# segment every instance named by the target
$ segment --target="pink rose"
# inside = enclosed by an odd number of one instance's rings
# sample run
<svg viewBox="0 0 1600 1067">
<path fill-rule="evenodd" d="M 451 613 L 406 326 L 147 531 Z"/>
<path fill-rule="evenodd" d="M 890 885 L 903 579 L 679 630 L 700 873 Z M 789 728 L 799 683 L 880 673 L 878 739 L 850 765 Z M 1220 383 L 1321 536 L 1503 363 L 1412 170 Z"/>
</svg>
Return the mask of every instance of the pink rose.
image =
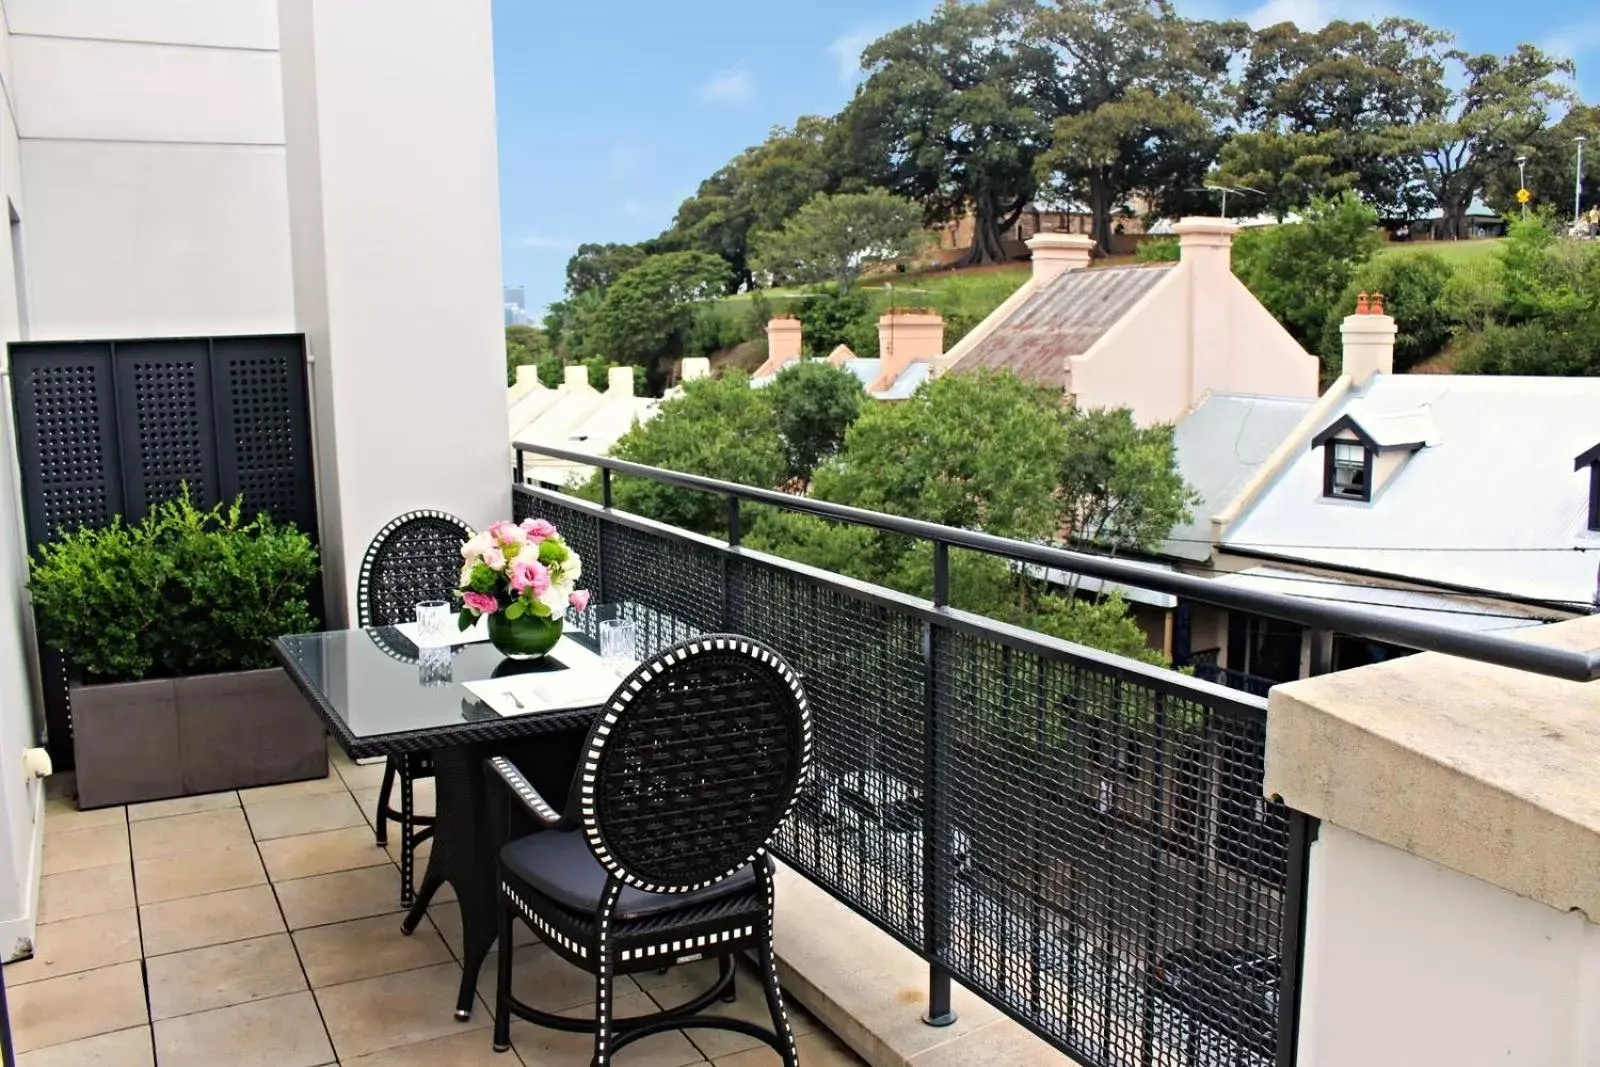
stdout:
<svg viewBox="0 0 1600 1067">
<path fill-rule="evenodd" d="M 556 527 L 546 520 L 529 518 L 523 521 L 520 528 L 530 542 L 537 544 L 553 536 L 557 533 Z"/>
<path fill-rule="evenodd" d="M 497 572 L 503 572 L 507 562 L 504 553 L 497 547 L 491 547 L 484 552 L 481 558 L 481 562 Z"/>
<path fill-rule="evenodd" d="M 580 590 L 572 593 L 569 598 L 570 603 L 573 608 L 580 611 L 585 610 L 589 604 L 591 596 L 590 590 Z"/>
<path fill-rule="evenodd" d="M 548 568 L 536 561 L 525 561 L 518 559 L 510 564 L 508 575 L 509 584 L 514 592 L 520 595 L 530 590 L 536 597 L 542 595 L 550 585 L 550 576 Z"/>
<path fill-rule="evenodd" d="M 493 595 L 475 592 L 467 592 L 462 595 L 465 607 L 476 612 L 480 615 L 494 614 L 500 607 L 497 600 Z"/>
<path fill-rule="evenodd" d="M 487 532 L 498 543 L 504 545 L 515 543 L 521 543 L 527 539 L 522 527 L 507 521 L 499 521 L 489 526 Z"/>
</svg>

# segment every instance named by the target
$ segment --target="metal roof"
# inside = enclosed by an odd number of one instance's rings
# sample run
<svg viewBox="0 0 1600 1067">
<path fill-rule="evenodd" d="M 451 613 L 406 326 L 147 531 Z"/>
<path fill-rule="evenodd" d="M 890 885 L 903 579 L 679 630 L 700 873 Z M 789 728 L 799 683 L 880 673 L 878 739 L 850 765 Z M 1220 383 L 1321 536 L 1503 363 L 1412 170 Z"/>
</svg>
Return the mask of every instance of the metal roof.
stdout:
<svg viewBox="0 0 1600 1067">
<path fill-rule="evenodd" d="M 1541 625 L 1554 620 L 1510 611 L 1500 606 L 1425 591 L 1364 584 L 1269 567 L 1258 567 L 1220 577 L 1214 580 L 1229 588 L 1258 590 L 1314 600 L 1361 605 L 1381 614 L 1475 632 L 1506 630 Z"/>
<path fill-rule="evenodd" d="M 897 400 L 909 398 L 931 375 L 931 363 L 917 362 L 909 365 L 889 387 L 876 393 L 868 393 L 872 398 L 883 400 Z M 881 373 L 882 360 L 878 358 L 850 358 L 839 364 L 840 368 L 855 376 L 859 381 L 863 390 L 869 389 Z M 762 388 L 768 386 L 782 370 L 800 361 L 791 360 L 786 362 L 773 374 L 751 379 L 750 383 L 753 387 Z"/>
<path fill-rule="evenodd" d="M 1600 379 L 1434 375 L 1378 375 L 1330 414 L 1329 424 L 1350 413 L 1408 412 L 1427 404 L 1434 430 L 1433 442 L 1409 455 L 1368 502 L 1323 497 L 1323 455 L 1308 442 L 1225 534 L 1224 547 L 1309 563 L 1554 603 L 1593 604 L 1600 565 L 1600 534 L 1588 532 L 1589 474 L 1573 470 L 1573 458 L 1600 441 Z"/>
<path fill-rule="evenodd" d="M 1066 271 L 1027 298 L 1020 307 L 950 368 L 963 373 L 981 368 L 1009 369 L 1025 380 L 1062 389 L 1068 386 L 1068 357 L 1085 354 L 1123 316 L 1170 273 L 1177 264 L 1163 263 L 1138 266 Z"/>
<path fill-rule="evenodd" d="M 1174 443 L 1181 475 L 1202 499 L 1193 507 L 1191 522 L 1174 528 L 1160 550 L 1163 555 L 1202 562 L 1212 557 L 1212 516 L 1227 506 L 1296 426 L 1315 401 L 1308 399 L 1213 393 L 1174 426 Z"/>
</svg>

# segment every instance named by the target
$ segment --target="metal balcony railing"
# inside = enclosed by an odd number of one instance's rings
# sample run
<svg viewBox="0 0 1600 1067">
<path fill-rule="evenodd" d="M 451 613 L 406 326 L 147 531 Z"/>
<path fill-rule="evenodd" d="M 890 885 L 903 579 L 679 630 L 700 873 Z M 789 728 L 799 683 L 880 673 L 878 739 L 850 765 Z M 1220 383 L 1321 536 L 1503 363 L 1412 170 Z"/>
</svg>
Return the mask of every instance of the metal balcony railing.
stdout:
<svg viewBox="0 0 1600 1067">
<path fill-rule="evenodd" d="M 1202 578 L 542 446 L 518 445 L 514 515 L 549 519 L 585 559 L 585 581 L 600 603 L 621 605 L 655 646 L 703 632 L 740 631 L 777 647 L 804 676 L 817 727 L 817 779 L 776 843 L 781 859 L 930 962 L 929 1023 L 949 1022 L 952 977 L 1056 1047 L 1092 1067 L 1293 1064 L 1297 1036 L 1300 958 L 1307 857 L 1315 821 L 1262 796 L 1266 699 L 1257 695 L 1090 649 L 949 607 L 949 548 L 969 549 L 1300 623 L 1585 680 L 1600 673 L 1600 657 L 1444 629 L 1338 605 L 1213 586 Z M 929 540 L 934 548 L 933 599 L 925 600 L 750 550 L 738 544 L 743 500 Z M 726 497 L 731 540 L 713 539 L 610 508 L 612 472 Z M 602 476 L 601 504 L 522 484 L 522 450 L 594 466 Z"/>
</svg>

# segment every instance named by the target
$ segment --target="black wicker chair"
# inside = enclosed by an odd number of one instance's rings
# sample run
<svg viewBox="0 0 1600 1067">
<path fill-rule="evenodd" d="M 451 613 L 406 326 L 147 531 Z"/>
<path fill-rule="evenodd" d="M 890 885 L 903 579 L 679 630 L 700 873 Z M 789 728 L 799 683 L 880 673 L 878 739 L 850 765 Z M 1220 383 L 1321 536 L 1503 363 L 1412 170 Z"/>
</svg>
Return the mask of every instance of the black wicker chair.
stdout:
<svg viewBox="0 0 1600 1067">
<path fill-rule="evenodd" d="M 774 888 L 767 843 L 793 807 L 807 779 L 812 745 L 810 712 L 800 679 L 778 654 L 758 642 L 734 635 L 712 635 L 684 641 L 658 654 L 623 681 L 588 735 L 564 814 L 558 814 L 506 758 L 487 761 L 521 807 L 545 829 L 506 844 L 500 858 L 500 922 L 494 1048 L 508 1049 L 512 1016 L 548 1027 L 595 1034 L 594 1067 L 607 1067 L 618 1048 L 650 1034 L 673 1029 L 723 1028 L 758 1038 L 776 1050 L 785 1067 L 798 1067 L 797 1051 L 781 999 L 772 950 Z M 511 996 L 514 919 L 521 917 L 559 956 L 597 976 L 596 1014 L 594 1019 L 550 1015 Z M 653 1015 L 614 1018 L 613 981 L 618 974 L 665 968 L 709 957 L 719 959 L 719 975 L 712 987 L 686 1004 Z M 773 1030 L 737 1019 L 699 1014 L 714 1000 L 732 996 L 732 954 L 748 947 L 757 953 Z"/>
<path fill-rule="evenodd" d="M 413 620 L 415 604 L 425 600 L 453 600 L 462 565 L 461 544 L 475 534 L 469 525 L 455 516 L 433 509 L 405 513 L 385 525 L 370 543 L 361 565 L 357 594 L 358 624 L 363 627 L 391 626 Z M 433 817 L 414 813 L 414 781 L 433 776 L 431 758 L 425 753 L 389 757 L 386 764 L 374 822 L 377 845 L 387 845 L 389 821 L 400 823 L 401 906 L 410 906 L 414 897 L 414 850 L 433 835 Z M 401 808 L 396 812 L 390 803 L 396 780 L 400 786 Z"/>
</svg>

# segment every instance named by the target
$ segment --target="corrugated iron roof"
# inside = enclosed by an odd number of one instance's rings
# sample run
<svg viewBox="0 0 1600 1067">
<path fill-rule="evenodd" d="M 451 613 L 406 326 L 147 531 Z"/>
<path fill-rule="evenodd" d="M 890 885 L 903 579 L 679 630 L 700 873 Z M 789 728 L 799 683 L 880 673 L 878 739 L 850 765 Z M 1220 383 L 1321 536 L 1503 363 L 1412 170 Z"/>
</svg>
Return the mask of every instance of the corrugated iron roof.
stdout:
<svg viewBox="0 0 1600 1067">
<path fill-rule="evenodd" d="M 1150 265 L 1067 271 L 1029 297 L 1020 307 L 951 368 L 959 372 L 981 369 L 1009 369 L 1025 380 L 1062 389 L 1068 385 L 1067 358 L 1085 353 L 1144 296 L 1160 283 L 1177 264 L 1162 263 Z"/>
<path fill-rule="evenodd" d="M 1351 411 L 1407 413 L 1427 404 L 1436 433 L 1435 441 L 1411 454 L 1368 502 L 1328 499 L 1323 496 L 1323 455 L 1308 442 L 1225 535 L 1224 546 L 1328 567 L 1345 568 L 1547 602 L 1587 604 L 1594 599 L 1600 563 L 1600 535 L 1587 530 L 1589 472 L 1573 470 L 1573 458 L 1600 440 L 1600 378 L 1378 375 L 1327 417 L 1330 424 Z"/>
<path fill-rule="evenodd" d="M 1429 623 L 1444 627 L 1475 632 L 1487 632 L 1526 628 L 1554 621 L 1549 617 L 1512 612 L 1502 607 L 1438 593 L 1355 582 L 1268 567 L 1258 567 L 1221 576 L 1213 580 L 1220 586 L 1281 594 L 1316 600 L 1361 606 L 1393 618 Z"/>
</svg>

